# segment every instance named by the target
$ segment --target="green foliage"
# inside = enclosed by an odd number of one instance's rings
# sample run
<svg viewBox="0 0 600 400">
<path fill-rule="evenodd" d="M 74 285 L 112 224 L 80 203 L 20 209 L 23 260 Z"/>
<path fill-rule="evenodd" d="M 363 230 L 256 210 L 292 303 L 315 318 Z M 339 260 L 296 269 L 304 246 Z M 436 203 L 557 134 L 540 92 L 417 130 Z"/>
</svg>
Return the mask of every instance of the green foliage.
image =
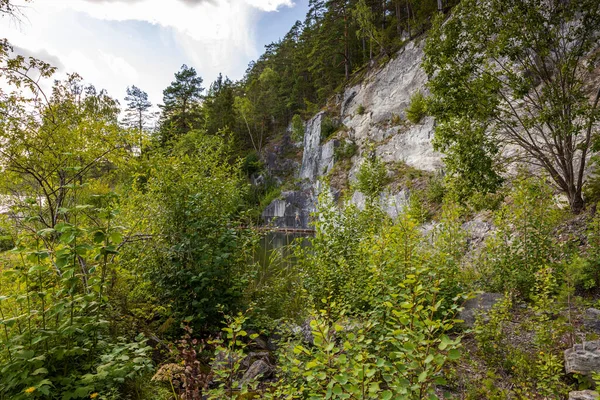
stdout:
<svg viewBox="0 0 600 400">
<path fill-rule="evenodd" d="M 409 272 L 390 297 L 380 297 L 375 311 L 353 320 L 333 316 L 331 310 L 336 308 L 336 304 L 323 299 L 326 309 L 321 311 L 310 323 L 314 345 L 309 347 L 297 342 L 288 343 L 280 359 L 283 379 L 275 384 L 271 398 L 278 398 L 294 395 L 310 398 L 325 398 L 390 399 L 398 395 L 410 399 L 419 399 L 433 396 L 434 384 L 444 384 L 443 372 L 444 366 L 460 357 L 460 338 L 451 339 L 444 333 L 452 329 L 453 323 L 451 316 L 458 307 L 446 305 L 447 311 L 441 311 L 443 301 L 437 299 L 439 281 L 424 268 L 416 268 Z"/>
<path fill-rule="evenodd" d="M 210 341 L 208 343 L 214 345 L 214 357 L 212 362 L 213 380 L 215 386 L 208 391 L 208 399 L 214 400 L 227 399 L 243 399 L 252 398 L 255 396 L 248 396 L 250 389 L 256 389 L 256 381 L 251 382 L 241 379 L 242 363 L 245 357 L 245 352 L 247 345 L 244 341 L 248 335 L 250 339 L 254 339 L 259 335 L 255 334 L 250 335 L 242 328 L 247 319 L 244 315 L 240 313 L 235 317 L 225 317 L 226 327 L 223 328 L 224 338 L 220 337 Z"/>
<path fill-rule="evenodd" d="M 32 234 L 22 235 L 16 248 L 5 256 L 1 279 L 4 294 L 0 299 L 0 313 L 3 329 L 0 377 L 0 394 L 12 399 L 39 398 L 58 399 L 85 398 L 94 392 L 118 389 L 128 382 L 150 370 L 149 350 L 142 336 L 136 343 L 114 338 L 109 334 L 115 323 L 109 321 L 107 298 L 109 278 L 114 271 L 122 238 L 119 227 L 114 225 L 116 213 L 110 200 L 103 209 L 81 204 L 62 211 L 64 218 L 68 216 L 76 223 L 86 221 L 85 215 L 95 214 L 94 223 L 86 226 L 63 222 Z"/>
<path fill-rule="evenodd" d="M 297 114 L 296 113 L 292 119 L 292 132 L 291 139 L 295 142 L 299 142 L 303 140 L 304 136 L 304 124 L 300 115 Z"/>
<path fill-rule="evenodd" d="M 204 126 L 208 134 L 217 134 L 223 130 L 232 131 L 239 136 L 238 124 L 236 120 L 234 106 L 235 90 L 233 82 L 228 77 L 224 78 L 220 73 L 217 79 L 211 85 L 203 101 L 202 107 L 204 122 Z M 242 139 L 238 136 L 238 140 L 242 143 L 244 143 Z"/>
<path fill-rule="evenodd" d="M 355 189 L 365 194 L 368 198 L 372 200 L 382 192 L 389 181 L 385 164 L 376 156 L 372 156 L 367 158 L 362 162 L 356 177 Z"/>
<path fill-rule="evenodd" d="M 254 174 L 263 170 L 264 166 L 258 154 L 254 151 L 248 153 L 245 157 L 242 164 L 241 168 L 244 173 L 248 176 L 252 176 Z"/>
<path fill-rule="evenodd" d="M 448 190 L 445 184 L 443 177 L 437 174 L 428 180 L 428 184 L 425 190 L 425 197 L 430 203 L 437 204 L 442 204 Z"/>
<path fill-rule="evenodd" d="M 588 290 L 600 287 L 600 214 L 597 213 L 591 221 L 589 222 L 587 231 L 588 249 L 588 253 L 584 259 L 574 259 L 573 262 L 577 269 L 574 281 L 574 286 L 578 288 Z"/>
<path fill-rule="evenodd" d="M 426 101 L 425 97 L 421 91 L 417 91 L 411 96 L 409 104 L 405 111 L 407 119 L 412 123 L 417 124 L 426 116 L 427 110 Z"/>
<path fill-rule="evenodd" d="M 325 141 L 331 137 L 338 130 L 340 126 L 339 122 L 332 118 L 328 116 L 324 116 L 321 121 L 321 141 Z"/>
<path fill-rule="evenodd" d="M 557 258 L 559 249 L 553 235 L 553 231 L 559 221 L 561 214 L 554 203 L 552 193 L 544 183 L 534 179 L 521 177 L 514 182 L 514 188 L 510 196 L 511 204 L 506 204 L 497 211 L 495 221 L 497 228 L 495 235 L 487 240 L 482 269 L 485 288 L 494 291 L 514 291 L 524 298 L 528 298 L 534 286 L 536 273 Z"/>
<path fill-rule="evenodd" d="M 365 111 L 365 107 L 361 104 L 360 104 L 357 109 L 357 111 L 356 111 L 358 115 L 363 115 Z"/>
<path fill-rule="evenodd" d="M 334 155 L 336 160 L 345 160 L 350 159 L 356 154 L 358 150 L 358 146 L 355 142 L 351 141 L 343 141 L 339 146 L 334 149 Z"/>
<path fill-rule="evenodd" d="M 220 313 L 216 307 L 219 303 L 225 306 L 225 311 L 235 310 L 242 295 L 245 279 L 245 272 L 247 235 L 244 230 L 235 229 L 235 217 L 244 194 L 239 165 L 229 163 L 227 143 L 221 138 L 192 131 L 175 144 L 169 155 L 155 155 L 143 193 L 134 189 L 127 196 L 128 220 L 138 221 L 136 228 L 142 233 L 151 237 L 152 247 L 144 246 L 143 253 L 133 250 L 129 256 L 136 260 L 144 259 L 146 279 L 154 286 L 155 293 L 161 301 L 170 306 L 177 317 L 193 320 L 196 327 L 217 324 L 220 319 Z"/>
<path fill-rule="evenodd" d="M 179 71 L 175 73 L 175 79 L 163 92 L 163 105 L 161 105 L 162 112 L 160 126 L 160 141 L 163 146 L 187 133 L 191 130 L 196 129 L 200 127 L 200 102 L 204 88 L 202 87 L 203 79 L 198 76 L 195 69 L 184 64 Z"/>
<path fill-rule="evenodd" d="M 15 244 L 13 238 L 4 228 L 0 227 L 0 253 L 13 248 Z"/>
<path fill-rule="evenodd" d="M 410 195 L 407 213 L 413 220 L 420 224 L 422 224 L 430 220 L 432 216 L 430 211 L 427 207 L 425 200 L 423 192 L 419 191 L 412 191 Z"/>
<path fill-rule="evenodd" d="M 573 211 L 580 212 L 584 205 L 582 194 L 584 172 L 597 119 L 600 96 L 589 96 L 585 88 L 585 77 L 600 55 L 596 52 L 597 32 L 592 26 L 600 25 L 600 7 L 597 1 L 589 0 L 557 4 L 530 0 L 492 0 L 488 1 L 468 0 L 460 3 L 447 21 L 440 14 L 426 42 L 423 67 L 431 79 L 428 85 L 432 94 L 427 108 L 436 118 L 436 148 L 446 153 L 446 160 L 449 171 L 464 178 L 465 185 L 479 190 L 492 191 L 500 173 L 499 166 L 514 159 L 542 168 L 566 196 Z M 498 149 L 508 145 L 517 146 L 520 156 L 501 160 Z M 579 43 L 564 49 L 562 43 Z"/>
</svg>

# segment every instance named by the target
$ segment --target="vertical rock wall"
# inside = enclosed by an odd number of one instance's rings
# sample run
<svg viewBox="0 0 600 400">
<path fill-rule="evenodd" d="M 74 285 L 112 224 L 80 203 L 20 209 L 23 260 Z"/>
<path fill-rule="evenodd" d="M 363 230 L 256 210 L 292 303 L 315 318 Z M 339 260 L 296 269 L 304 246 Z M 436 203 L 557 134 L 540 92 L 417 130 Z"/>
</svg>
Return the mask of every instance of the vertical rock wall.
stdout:
<svg viewBox="0 0 600 400">
<path fill-rule="evenodd" d="M 406 121 L 406 110 L 413 94 L 419 91 L 426 93 L 427 76 L 420 67 L 423 56 L 422 43 L 410 42 L 400 52 L 382 68 L 369 71 L 359 83 L 346 88 L 337 106 L 341 111 L 339 117 L 346 133 L 346 139 L 356 143 L 359 152 L 352 157 L 349 175 L 350 182 L 354 181 L 363 156 L 369 149 L 374 148 L 376 154 L 386 163 L 402 162 L 414 168 L 429 171 L 439 170 L 443 165 L 440 155 L 433 150 L 431 140 L 433 136 L 434 120 L 428 116 L 416 125 Z M 310 222 L 309 214 L 315 209 L 316 199 L 321 188 L 320 178 L 330 172 L 335 162 L 335 149 L 340 141 L 333 139 L 321 144 L 321 128 L 327 112 L 321 111 L 306 123 L 302 163 L 298 174 L 299 190 L 282 193 L 282 197 L 271 204 L 263 214 L 264 218 L 280 226 L 298 225 L 298 215 L 302 221 Z M 393 192 L 383 192 L 380 197 L 380 203 L 390 216 L 396 217 L 408 203 L 409 191 L 401 188 Z M 350 201 L 360 207 L 364 207 L 365 197 L 359 192 L 353 194 Z"/>
</svg>

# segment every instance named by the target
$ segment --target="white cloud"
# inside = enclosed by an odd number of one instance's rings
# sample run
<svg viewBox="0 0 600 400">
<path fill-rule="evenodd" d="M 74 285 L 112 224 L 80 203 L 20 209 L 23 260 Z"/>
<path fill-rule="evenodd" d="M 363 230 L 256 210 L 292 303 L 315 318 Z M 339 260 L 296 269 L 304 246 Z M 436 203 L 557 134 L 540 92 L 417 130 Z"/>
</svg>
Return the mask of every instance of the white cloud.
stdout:
<svg viewBox="0 0 600 400">
<path fill-rule="evenodd" d="M 124 58 L 120 57 L 101 51 L 99 51 L 100 57 L 108 67 L 115 75 L 124 77 L 131 81 L 137 80 L 138 75 L 134 67 L 129 64 Z"/>
<path fill-rule="evenodd" d="M 64 67 L 63 72 L 78 72 L 88 81 L 101 88 L 105 88 L 115 97 L 122 98 L 126 86 L 135 84 L 148 92 L 153 102 L 160 102 L 162 89 L 170 83 L 176 70 L 184 63 L 194 66 L 205 80 L 205 87 L 221 72 L 233 78 L 241 78 L 249 61 L 259 56 L 254 33 L 260 12 L 273 12 L 282 7 L 291 7 L 295 4 L 289 0 L 36 0 L 26 6 L 25 13 L 27 18 L 20 27 L 10 26 L 0 19 L 0 32 L 9 31 L 8 37 L 11 42 L 33 53 L 46 52 L 55 56 Z"/>
</svg>

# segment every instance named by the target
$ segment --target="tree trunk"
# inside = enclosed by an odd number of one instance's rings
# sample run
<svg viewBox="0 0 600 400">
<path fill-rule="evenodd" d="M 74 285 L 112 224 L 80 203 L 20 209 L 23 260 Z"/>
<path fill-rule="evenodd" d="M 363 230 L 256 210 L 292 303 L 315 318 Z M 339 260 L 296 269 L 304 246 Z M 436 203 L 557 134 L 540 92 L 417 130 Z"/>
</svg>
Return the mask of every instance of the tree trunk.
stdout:
<svg viewBox="0 0 600 400">
<path fill-rule="evenodd" d="M 345 66 L 345 79 L 348 80 L 349 78 L 350 73 L 349 56 L 349 44 L 348 25 L 348 21 L 347 10 L 348 9 L 344 8 L 344 47 L 345 45 L 344 52 L 345 58 L 344 62 Z"/>
<path fill-rule="evenodd" d="M 396 22 L 397 35 L 400 37 L 402 36 L 402 32 L 403 30 L 401 22 L 401 7 L 400 1 L 397 0 L 395 4 Z"/>
<path fill-rule="evenodd" d="M 585 204 L 581 193 L 581 189 L 577 189 L 574 193 L 569 193 L 568 197 L 569 197 L 570 208 L 573 213 L 575 214 L 579 214 L 583 211 Z"/>
</svg>

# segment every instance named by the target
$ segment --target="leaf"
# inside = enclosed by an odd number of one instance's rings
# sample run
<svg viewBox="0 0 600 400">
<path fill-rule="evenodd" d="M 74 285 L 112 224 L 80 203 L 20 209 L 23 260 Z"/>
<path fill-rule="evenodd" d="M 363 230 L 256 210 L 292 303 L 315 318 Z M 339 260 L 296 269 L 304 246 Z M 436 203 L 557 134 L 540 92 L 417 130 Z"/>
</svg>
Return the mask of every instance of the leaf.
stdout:
<svg viewBox="0 0 600 400">
<path fill-rule="evenodd" d="M 393 394 L 390 390 L 388 390 L 381 393 L 381 399 L 384 400 L 390 400 L 392 398 Z"/>
<path fill-rule="evenodd" d="M 47 369 L 42 367 L 35 370 L 32 374 L 32 375 L 47 374 L 48 374 L 48 370 Z"/>
<path fill-rule="evenodd" d="M 448 358 L 451 360 L 456 360 L 460 358 L 461 356 L 461 352 L 457 349 L 451 349 L 448 353 Z"/>
</svg>

